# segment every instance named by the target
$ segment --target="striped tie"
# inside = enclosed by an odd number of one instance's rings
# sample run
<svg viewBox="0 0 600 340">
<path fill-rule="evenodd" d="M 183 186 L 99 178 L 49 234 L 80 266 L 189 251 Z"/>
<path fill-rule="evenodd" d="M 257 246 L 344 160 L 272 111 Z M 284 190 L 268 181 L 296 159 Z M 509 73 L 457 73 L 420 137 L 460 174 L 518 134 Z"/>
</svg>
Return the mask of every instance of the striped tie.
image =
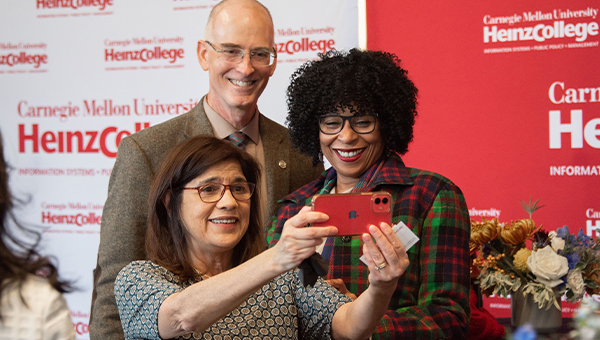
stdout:
<svg viewBox="0 0 600 340">
<path fill-rule="evenodd" d="M 249 139 L 246 134 L 240 131 L 238 131 L 225 138 L 227 139 L 233 144 L 242 150 L 245 150 L 248 139 Z"/>
</svg>

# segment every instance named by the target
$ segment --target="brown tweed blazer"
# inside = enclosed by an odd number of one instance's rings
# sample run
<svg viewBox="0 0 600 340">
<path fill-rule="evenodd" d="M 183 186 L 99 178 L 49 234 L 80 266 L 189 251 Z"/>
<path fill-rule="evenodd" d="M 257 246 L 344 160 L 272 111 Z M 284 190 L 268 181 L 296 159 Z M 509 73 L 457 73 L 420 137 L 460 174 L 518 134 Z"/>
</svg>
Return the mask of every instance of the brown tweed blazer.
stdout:
<svg viewBox="0 0 600 340">
<path fill-rule="evenodd" d="M 124 138 L 119 145 L 116 159 L 109 182 L 108 195 L 103 211 L 97 268 L 94 272 L 94 288 L 92 299 L 92 313 L 90 319 L 90 340 L 101 340 L 124 339 L 123 332 L 114 295 L 114 281 L 120 270 L 132 261 L 145 259 L 145 241 L 147 214 L 147 200 L 151 183 L 162 161 L 170 149 L 185 139 L 197 135 L 214 135 L 211 125 L 203 109 L 202 100 L 193 109 L 182 115 L 143 130 Z M 322 165 L 312 166 L 312 160 L 291 147 L 287 129 L 261 114 L 259 118 L 259 127 L 264 148 L 265 162 L 268 196 L 267 217 L 276 215 L 278 207 L 277 200 L 316 178 L 324 170 Z"/>
</svg>

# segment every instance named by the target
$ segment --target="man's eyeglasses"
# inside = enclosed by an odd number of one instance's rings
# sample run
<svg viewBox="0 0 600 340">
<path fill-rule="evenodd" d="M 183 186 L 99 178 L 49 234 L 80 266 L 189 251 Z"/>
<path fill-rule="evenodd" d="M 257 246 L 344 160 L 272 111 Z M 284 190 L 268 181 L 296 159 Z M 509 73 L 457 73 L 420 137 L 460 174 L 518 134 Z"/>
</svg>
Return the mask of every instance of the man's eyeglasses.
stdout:
<svg viewBox="0 0 600 340">
<path fill-rule="evenodd" d="M 239 48 L 225 47 L 219 50 L 211 43 L 209 41 L 205 41 L 215 52 L 219 53 L 227 62 L 232 63 L 239 63 L 242 61 L 245 54 L 249 55 L 252 65 L 256 67 L 264 67 L 273 65 L 274 61 L 276 60 L 277 56 L 275 48 L 274 47 L 272 51 L 266 48 L 259 48 L 249 51 L 245 51 Z"/>
<path fill-rule="evenodd" d="M 319 126 L 320 130 L 323 134 L 332 135 L 336 134 L 342 131 L 345 121 L 349 121 L 353 131 L 359 134 L 367 134 L 374 131 L 377 119 L 375 115 L 367 114 L 369 115 L 340 116 L 342 115 L 323 115 L 319 117 Z"/>
<path fill-rule="evenodd" d="M 224 195 L 226 189 L 228 188 L 233 196 L 238 201 L 245 201 L 251 198 L 255 188 L 255 184 L 248 182 L 238 182 L 227 185 L 212 182 L 196 187 L 185 187 L 184 190 L 197 190 L 201 200 L 206 203 L 213 203 L 219 201 Z"/>
</svg>

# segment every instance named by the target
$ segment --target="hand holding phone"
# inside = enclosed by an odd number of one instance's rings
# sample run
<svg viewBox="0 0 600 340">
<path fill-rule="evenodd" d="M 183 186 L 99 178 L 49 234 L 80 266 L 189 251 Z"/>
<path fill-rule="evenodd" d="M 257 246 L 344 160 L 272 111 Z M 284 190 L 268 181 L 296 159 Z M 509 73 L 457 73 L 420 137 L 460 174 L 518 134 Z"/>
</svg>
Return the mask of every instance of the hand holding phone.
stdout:
<svg viewBox="0 0 600 340">
<path fill-rule="evenodd" d="M 380 223 L 384 222 L 391 225 L 391 195 L 386 191 L 360 193 L 316 195 L 312 197 L 312 210 L 324 213 L 328 215 L 329 219 L 324 222 L 312 223 L 312 226 L 334 226 L 338 228 L 338 234 L 335 236 L 354 235 L 358 235 L 369 232 L 367 228 L 371 225 L 375 225 L 379 227 Z"/>
</svg>

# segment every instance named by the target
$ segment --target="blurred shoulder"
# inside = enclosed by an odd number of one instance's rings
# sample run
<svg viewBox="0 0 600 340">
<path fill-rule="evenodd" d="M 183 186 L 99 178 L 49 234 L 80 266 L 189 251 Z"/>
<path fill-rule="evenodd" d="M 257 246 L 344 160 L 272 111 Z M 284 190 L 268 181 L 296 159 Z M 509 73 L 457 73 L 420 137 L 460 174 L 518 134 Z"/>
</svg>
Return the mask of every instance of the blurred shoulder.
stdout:
<svg viewBox="0 0 600 340">
<path fill-rule="evenodd" d="M 41 314 L 47 309 L 47 305 L 58 299 L 64 301 L 62 294 L 53 287 L 46 278 L 30 274 L 26 278 L 20 287 L 16 283 L 12 283 L 6 287 L 2 295 L 2 306 L 8 305 L 11 306 L 16 310 L 22 303 L 24 301 L 29 311 L 35 314 Z"/>
<path fill-rule="evenodd" d="M 40 293 L 40 295 L 53 294 L 51 293 L 56 292 L 56 294 L 61 294 L 54 289 L 46 278 L 29 274 L 23 284 L 22 289 L 23 292 L 27 292 L 28 294 L 33 293 Z"/>
</svg>

